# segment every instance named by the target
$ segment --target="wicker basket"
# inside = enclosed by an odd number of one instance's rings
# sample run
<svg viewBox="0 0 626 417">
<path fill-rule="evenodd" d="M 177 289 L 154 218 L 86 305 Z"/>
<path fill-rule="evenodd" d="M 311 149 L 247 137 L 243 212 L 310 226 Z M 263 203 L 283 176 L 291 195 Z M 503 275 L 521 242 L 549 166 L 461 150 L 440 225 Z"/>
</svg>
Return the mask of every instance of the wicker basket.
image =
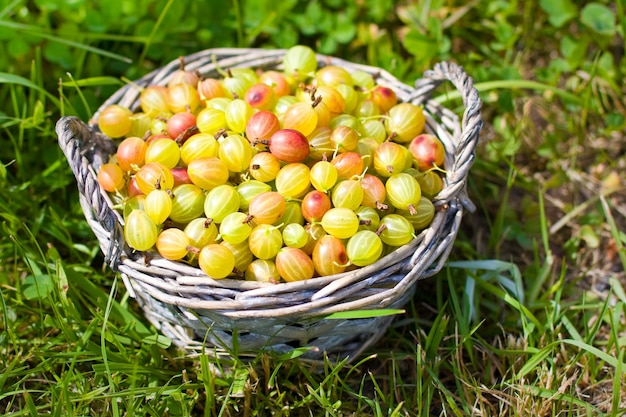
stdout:
<svg viewBox="0 0 626 417">
<path fill-rule="evenodd" d="M 115 144 L 99 132 L 96 123 L 100 110 L 110 104 L 120 104 L 136 110 L 141 87 L 153 84 L 165 85 L 179 65 L 178 59 L 120 89 L 106 101 L 87 125 L 75 117 L 62 117 L 56 126 L 59 143 L 77 180 L 81 205 L 88 223 L 95 233 L 108 265 L 120 274 L 130 295 L 136 299 L 149 321 L 181 348 L 198 351 L 207 347 L 218 354 L 233 355 L 255 354 L 262 349 L 288 353 L 296 348 L 306 348 L 305 358 L 320 359 L 324 354 L 333 359 L 353 359 L 382 336 L 393 318 L 389 316 L 351 319 L 326 318 L 329 314 L 344 311 L 401 308 L 412 298 L 418 280 L 434 275 L 442 268 L 452 247 L 465 209 L 474 210 L 465 192 L 467 176 L 474 159 L 474 151 L 482 124 L 479 111 L 481 102 L 472 80 L 458 65 L 439 63 L 411 88 L 381 69 L 345 61 L 334 57 L 318 55 L 319 65 L 338 65 L 351 71 L 362 70 L 374 75 L 378 83 L 393 88 L 400 100 L 425 106 L 426 130 L 437 135 L 446 148 L 446 174 L 444 188 L 434 201 L 438 209 L 431 226 L 419 234 L 413 241 L 369 266 L 342 274 L 290 283 L 268 284 L 231 279 L 211 280 L 198 268 L 179 262 L 170 261 L 153 254 L 138 253 L 130 249 L 123 240 L 123 218 L 112 207 L 112 202 L 96 181 L 96 171 L 115 150 Z M 197 70 L 206 77 L 218 77 L 217 68 L 247 67 L 280 70 L 284 50 L 235 49 L 212 49 L 185 56 L 186 70 Z M 449 80 L 461 94 L 465 108 L 461 124 L 455 114 L 429 98 L 434 88 Z"/>
</svg>

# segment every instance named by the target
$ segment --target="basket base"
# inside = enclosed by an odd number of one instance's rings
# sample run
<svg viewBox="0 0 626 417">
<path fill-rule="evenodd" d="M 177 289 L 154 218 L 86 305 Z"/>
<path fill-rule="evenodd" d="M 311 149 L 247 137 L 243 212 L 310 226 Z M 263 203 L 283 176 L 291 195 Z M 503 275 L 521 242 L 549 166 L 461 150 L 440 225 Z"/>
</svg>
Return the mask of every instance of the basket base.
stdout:
<svg viewBox="0 0 626 417">
<path fill-rule="evenodd" d="M 290 322 L 285 319 L 227 319 L 217 311 L 189 310 L 183 307 L 164 304 L 146 294 L 139 288 L 135 288 L 135 296 L 147 319 L 176 345 L 187 354 L 194 355 L 206 353 L 223 358 L 254 358 L 261 352 L 269 352 L 280 355 L 291 355 L 314 361 L 321 361 L 327 359 L 334 363 L 344 361 L 348 363 L 354 360 L 383 337 L 394 316 L 383 316 L 354 319 L 329 319 L 322 317 L 294 320 Z M 388 307 L 389 309 L 402 308 L 414 294 L 414 290 L 410 290 Z"/>
</svg>

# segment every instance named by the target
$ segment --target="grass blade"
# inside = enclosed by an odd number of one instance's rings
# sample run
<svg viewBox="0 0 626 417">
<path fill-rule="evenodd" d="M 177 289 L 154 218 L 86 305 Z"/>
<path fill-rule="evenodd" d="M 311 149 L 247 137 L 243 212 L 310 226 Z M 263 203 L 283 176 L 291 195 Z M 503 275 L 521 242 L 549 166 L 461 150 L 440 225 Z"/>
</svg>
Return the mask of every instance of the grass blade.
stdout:
<svg viewBox="0 0 626 417">
<path fill-rule="evenodd" d="M 616 246 L 618 255 L 622 264 L 622 268 L 626 271 L 626 250 L 623 245 L 621 236 L 620 235 L 620 230 L 617 226 L 607 201 L 604 195 L 600 194 L 600 200 L 603 211 L 608 224 L 609 224 L 611 233 Z"/>
<path fill-rule="evenodd" d="M 29 391 L 24 391 L 23 393 L 23 397 L 26 403 L 28 412 L 31 417 L 39 417 L 39 413 L 33 399 Z"/>
<path fill-rule="evenodd" d="M 619 355 L 615 369 L 615 374 L 613 378 L 613 387 L 612 408 L 611 417 L 617 417 L 623 414 L 623 410 L 620 410 L 620 406 L 622 399 L 622 386 L 623 375 L 624 355 L 626 351 L 622 349 L 618 349 Z"/>
<path fill-rule="evenodd" d="M 112 375 L 107 353 L 106 342 L 107 326 L 110 314 L 112 309 L 117 279 L 116 277 L 111 288 L 106 307 L 101 332 L 101 352 L 104 365 L 109 386 L 109 393 L 114 397 L 117 390 L 116 389 L 116 385 Z M 115 417 L 119 417 L 119 408 L 116 400 L 112 398 L 111 402 L 113 415 Z"/>
<path fill-rule="evenodd" d="M 359 319 L 372 318 L 393 315 L 404 314 L 406 310 L 402 309 L 378 309 L 374 310 L 360 310 L 346 311 L 333 313 L 325 317 L 327 319 Z"/>
<path fill-rule="evenodd" d="M 100 86 L 115 85 L 122 86 L 125 84 L 121 80 L 115 77 L 106 76 L 92 77 L 75 80 L 70 74 L 67 75 L 70 76 L 71 80 L 62 82 L 62 85 L 68 87 L 95 87 Z"/>
<path fill-rule="evenodd" d="M 547 399 L 551 401 L 558 400 L 573 404 L 583 408 L 587 410 L 588 415 L 601 415 L 596 413 L 600 413 L 598 409 L 589 403 L 573 396 L 562 393 L 557 391 L 551 390 L 536 386 L 522 385 L 521 388 L 526 390 L 536 396 Z"/>
<path fill-rule="evenodd" d="M 552 354 L 554 349 L 562 344 L 566 344 L 574 346 L 591 354 L 615 368 L 620 367 L 620 370 L 625 365 L 622 361 L 622 355 L 618 358 L 613 357 L 601 350 L 587 343 L 578 340 L 570 339 L 563 339 L 563 340 L 552 342 L 535 354 L 525 362 L 524 366 L 520 369 L 516 375 L 517 379 L 520 379 L 533 370 L 545 359 L 551 354 Z"/>
<path fill-rule="evenodd" d="M 578 96 L 554 86 L 535 81 L 527 80 L 495 80 L 473 84 L 474 86 L 479 92 L 485 92 L 500 89 L 529 89 L 543 91 L 549 91 L 559 96 L 565 100 L 577 104 L 583 104 L 583 100 Z M 433 100 L 441 104 L 447 103 L 452 100 L 461 98 L 461 94 L 459 90 L 455 90 L 433 98 Z"/>
<path fill-rule="evenodd" d="M 447 308 L 442 308 L 439 312 L 435 319 L 429 332 L 426 341 L 425 350 L 425 354 L 427 359 L 433 359 L 437 352 L 440 345 L 441 341 L 445 335 L 449 320 L 445 313 Z"/>
<path fill-rule="evenodd" d="M 556 342 L 545 347 L 533 355 L 527 360 L 525 362 L 521 369 L 520 369 L 516 375 L 516 379 L 520 380 L 526 375 L 533 370 L 546 358 L 552 353 L 554 347 L 560 343 Z"/>
<path fill-rule="evenodd" d="M 0 72 L 0 84 L 11 84 L 24 86 L 37 91 L 43 94 L 47 97 L 57 106 L 61 105 L 60 104 L 58 99 L 47 91 L 38 85 L 25 78 L 18 75 L 8 73 Z"/>
<path fill-rule="evenodd" d="M 47 33 L 35 26 L 26 25 L 0 20 L 0 25 L 21 31 L 26 31 L 30 35 L 38 37 L 72 47 L 80 49 L 127 63 L 131 63 L 133 62 L 130 58 L 105 50 L 74 41 Z"/>
<path fill-rule="evenodd" d="M 156 35 L 156 34 L 165 18 L 166 15 L 174 0 L 168 0 L 164 7 L 162 9 L 157 20 L 153 26 L 149 36 L 148 37 L 142 50 L 140 57 L 138 61 L 142 64 L 152 43 Z"/>
</svg>

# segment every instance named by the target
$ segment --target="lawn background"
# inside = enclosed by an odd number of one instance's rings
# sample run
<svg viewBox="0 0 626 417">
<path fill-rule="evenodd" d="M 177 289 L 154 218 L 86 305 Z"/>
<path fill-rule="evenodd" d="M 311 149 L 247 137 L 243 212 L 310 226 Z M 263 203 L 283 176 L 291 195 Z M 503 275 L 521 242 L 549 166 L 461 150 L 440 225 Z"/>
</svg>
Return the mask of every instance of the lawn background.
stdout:
<svg viewBox="0 0 626 417">
<path fill-rule="evenodd" d="M 626 413 L 626 381 L 625 205 L 626 127 L 624 34 L 626 23 L 623 1 L 462 1 L 321 0 L 313 1 L 69 0 L 0 1 L 0 344 L 0 413 L 9 416 L 341 415 L 570 416 L 618 416 Z M 182 55 L 213 47 L 286 48 L 298 43 L 313 46 L 317 51 L 383 68 L 409 84 L 439 61 L 457 62 L 474 78 L 483 102 L 484 125 L 468 190 L 479 210 L 466 215 L 448 264 L 437 276 L 424 280 L 405 313 L 396 319 L 382 340 L 351 365 L 329 364 L 315 367 L 305 361 L 263 354 L 250 361 L 220 362 L 207 355 L 189 359 L 151 329 L 115 274 L 103 266 L 103 256 L 81 212 L 74 178 L 56 141 L 54 125 L 62 115 L 76 115 L 85 121 L 111 93 L 126 83 Z M 461 103 L 440 91 L 447 107 L 462 112 Z"/>
</svg>

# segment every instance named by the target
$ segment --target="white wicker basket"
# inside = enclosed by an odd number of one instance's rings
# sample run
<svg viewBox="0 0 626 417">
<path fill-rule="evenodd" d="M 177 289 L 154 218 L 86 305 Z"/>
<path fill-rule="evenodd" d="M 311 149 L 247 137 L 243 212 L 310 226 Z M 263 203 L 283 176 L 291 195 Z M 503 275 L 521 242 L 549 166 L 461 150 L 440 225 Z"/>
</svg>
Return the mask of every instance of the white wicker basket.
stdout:
<svg viewBox="0 0 626 417">
<path fill-rule="evenodd" d="M 474 159 L 474 151 L 482 124 L 480 113 L 481 102 L 472 80 L 459 66 L 447 63 L 438 64 L 410 87 L 381 69 L 354 63 L 333 57 L 318 55 L 319 65 L 338 65 L 351 71 L 362 70 L 374 75 L 378 83 L 393 88 L 401 101 L 423 105 L 426 116 L 426 130 L 438 136 L 444 144 L 446 151 L 444 188 L 434 200 L 437 210 L 432 225 L 411 242 L 369 266 L 342 274 L 290 283 L 270 284 L 231 279 L 211 280 L 198 268 L 179 262 L 170 261 L 152 253 L 139 253 L 130 249 L 123 240 L 123 218 L 113 208 L 107 193 L 100 188 L 96 179 L 96 171 L 116 149 L 113 141 L 100 133 L 96 123 L 100 111 L 109 104 L 120 104 L 136 110 L 141 87 L 153 84 L 165 85 L 179 66 L 179 59 L 120 89 L 105 102 L 87 125 L 75 117 L 61 117 L 56 127 L 59 143 L 77 180 L 83 212 L 98 240 L 108 265 L 120 274 L 130 295 L 136 299 L 149 321 L 181 348 L 195 350 L 205 347 L 230 355 L 254 354 L 263 349 L 284 352 L 303 347 L 310 348 L 304 356 L 317 360 L 325 354 L 332 358 L 354 358 L 384 334 L 393 317 L 389 316 L 355 319 L 327 319 L 328 314 L 344 311 L 401 308 L 411 299 L 419 280 L 433 275 L 441 269 L 451 250 L 465 209 L 474 210 L 465 192 L 468 173 Z M 219 77 L 216 68 L 248 67 L 279 70 L 285 50 L 235 49 L 213 49 L 199 52 L 184 58 L 187 70 L 197 70 L 206 77 Z M 460 92 L 465 108 L 461 121 L 456 114 L 430 99 L 432 92 L 447 80 Z"/>
</svg>

